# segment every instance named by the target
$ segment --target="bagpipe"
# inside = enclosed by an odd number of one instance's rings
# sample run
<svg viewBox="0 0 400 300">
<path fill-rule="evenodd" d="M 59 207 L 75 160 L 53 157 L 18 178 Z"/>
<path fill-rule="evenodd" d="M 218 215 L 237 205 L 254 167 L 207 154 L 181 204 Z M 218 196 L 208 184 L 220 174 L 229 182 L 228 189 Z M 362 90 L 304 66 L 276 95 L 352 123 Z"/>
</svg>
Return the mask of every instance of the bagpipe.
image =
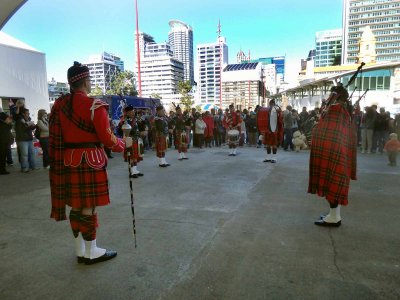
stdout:
<svg viewBox="0 0 400 300">
<path fill-rule="evenodd" d="M 362 71 L 362 67 L 366 64 L 363 61 L 344 87 L 342 83 L 341 83 L 331 88 L 331 93 L 326 101 L 322 104 L 321 109 L 321 118 L 328 112 L 330 107 L 337 103 L 342 103 L 345 107 L 349 114 L 352 116 L 354 108 L 351 104 L 350 100 L 354 92 L 349 96 L 347 89 L 354 81 L 358 75 Z M 357 100 L 356 104 L 359 105 L 361 98 Z M 363 98 L 364 96 L 368 90 L 363 94 Z"/>
</svg>

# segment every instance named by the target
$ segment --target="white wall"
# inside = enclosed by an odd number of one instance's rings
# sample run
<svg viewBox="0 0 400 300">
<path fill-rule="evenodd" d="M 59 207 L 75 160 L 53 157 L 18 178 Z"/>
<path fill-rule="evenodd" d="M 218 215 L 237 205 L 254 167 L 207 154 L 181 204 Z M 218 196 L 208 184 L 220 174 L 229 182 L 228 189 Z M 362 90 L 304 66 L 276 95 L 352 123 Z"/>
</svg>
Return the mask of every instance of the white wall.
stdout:
<svg viewBox="0 0 400 300">
<path fill-rule="evenodd" d="M 38 52 L 24 49 L 2 44 L 0 39 L 0 98 L 25 98 L 26 107 L 30 109 L 32 119 L 37 120 L 37 111 L 40 109 L 50 110 L 48 90 L 45 54 Z M 2 105 L 0 100 L 0 106 Z"/>
</svg>

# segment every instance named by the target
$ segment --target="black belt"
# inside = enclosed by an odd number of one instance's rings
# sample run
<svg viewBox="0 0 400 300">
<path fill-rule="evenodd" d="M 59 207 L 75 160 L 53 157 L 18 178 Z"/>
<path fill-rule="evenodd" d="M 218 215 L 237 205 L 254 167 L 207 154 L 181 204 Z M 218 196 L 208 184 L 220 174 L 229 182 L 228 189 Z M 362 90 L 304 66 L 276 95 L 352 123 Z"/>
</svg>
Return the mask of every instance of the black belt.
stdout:
<svg viewBox="0 0 400 300">
<path fill-rule="evenodd" d="M 87 142 L 89 143 L 64 143 L 66 149 L 67 148 L 71 149 L 88 148 L 99 148 L 103 145 L 100 143 L 91 143 Z"/>
</svg>

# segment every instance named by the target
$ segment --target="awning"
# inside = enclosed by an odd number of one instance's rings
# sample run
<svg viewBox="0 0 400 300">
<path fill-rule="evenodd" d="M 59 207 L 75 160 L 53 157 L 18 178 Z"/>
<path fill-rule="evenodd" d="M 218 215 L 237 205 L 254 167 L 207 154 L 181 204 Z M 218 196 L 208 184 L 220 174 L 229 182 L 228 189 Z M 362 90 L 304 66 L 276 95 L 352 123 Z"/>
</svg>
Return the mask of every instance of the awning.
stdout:
<svg viewBox="0 0 400 300">
<path fill-rule="evenodd" d="M 217 109 L 218 111 L 219 107 L 213 104 L 205 104 L 201 106 L 201 110 L 203 111 L 207 111 L 212 109 L 213 107 L 216 111 Z"/>
<path fill-rule="evenodd" d="M 0 3 L 0 31 L 8 21 L 18 10 L 21 7 L 28 1 L 26 0 L 1 0 Z"/>
</svg>

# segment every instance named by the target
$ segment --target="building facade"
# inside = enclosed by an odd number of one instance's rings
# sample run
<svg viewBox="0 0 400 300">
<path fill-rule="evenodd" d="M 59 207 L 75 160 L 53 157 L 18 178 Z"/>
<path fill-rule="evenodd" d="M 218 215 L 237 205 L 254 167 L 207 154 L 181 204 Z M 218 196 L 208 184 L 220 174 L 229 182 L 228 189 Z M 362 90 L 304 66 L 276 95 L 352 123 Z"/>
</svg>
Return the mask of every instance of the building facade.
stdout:
<svg viewBox="0 0 400 300">
<path fill-rule="evenodd" d="M 317 67 L 322 67 L 336 65 L 341 65 L 342 43 L 342 29 L 335 29 L 331 30 L 320 31 L 316 32 L 315 39 L 315 46 L 316 52 L 314 65 Z"/>
<path fill-rule="evenodd" d="M 170 30 L 168 36 L 168 41 L 172 48 L 174 58 L 182 62 L 184 66 L 184 81 L 190 81 L 191 85 L 195 84 L 194 83 L 194 67 L 193 44 L 193 31 L 191 27 L 180 21 L 176 20 L 172 20 L 169 22 Z"/>
<path fill-rule="evenodd" d="M 69 93 L 70 89 L 68 83 L 61 82 L 57 82 L 53 77 L 52 80 L 48 82 L 48 87 L 49 101 L 52 103 L 62 95 Z"/>
<path fill-rule="evenodd" d="M 113 79 L 117 74 L 118 68 L 113 55 L 106 52 L 104 52 L 98 55 L 91 55 L 88 61 L 84 64 L 89 68 L 91 79 L 91 85 L 92 89 L 97 87 L 101 88 L 104 95 L 107 91 L 111 89 L 111 83 Z"/>
<path fill-rule="evenodd" d="M 400 0 L 344 0 L 343 5 L 343 39 L 342 64 L 352 64 L 357 63 L 359 51 L 359 43 L 366 26 L 369 26 L 376 39 L 376 62 L 395 61 L 400 61 Z"/>
<path fill-rule="evenodd" d="M 211 103 L 212 104 L 220 104 L 221 89 L 220 88 L 222 84 L 221 77 L 222 70 L 228 63 L 228 47 L 226 43 L 226 39 L 223 37 L 219 37 L 215 43 L 203 44 L 198 44 L 197 49 L 198 80 L 198 96 L 201 104 Z"/>
<path fill-rule="evenodd" d="M 223 69 L 222 82 L 222 108 L 226 108 L 233 103 L 236 109 L 252 108 L 254 109 L 256 105 L 264 105 L 265 103 L 266 92 L 263 81 L 263 67 L 262 63 L 244 63 L 240 64 L 229 64 Z M 273 70 L 275 70 L 275 66 L 271 65 Z"/>
</svg>

